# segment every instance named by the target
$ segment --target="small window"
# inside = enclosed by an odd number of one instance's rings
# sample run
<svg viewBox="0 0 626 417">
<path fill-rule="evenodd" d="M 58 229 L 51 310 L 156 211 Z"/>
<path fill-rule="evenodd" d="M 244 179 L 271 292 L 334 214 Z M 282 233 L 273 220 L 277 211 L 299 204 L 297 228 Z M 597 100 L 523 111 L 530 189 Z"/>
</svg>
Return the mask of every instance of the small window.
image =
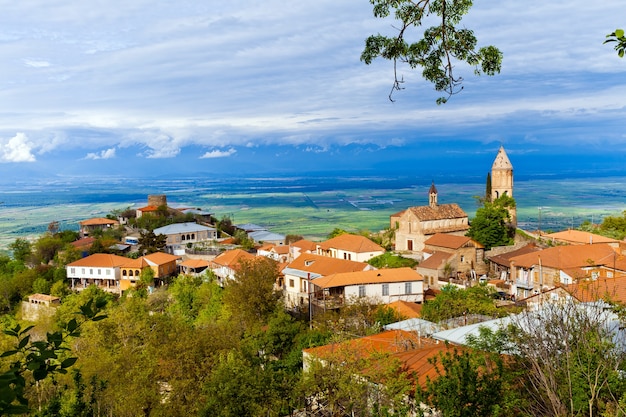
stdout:
<svg viewBox="0 0 626 417">
<path fill-rule="evenodd" d="M 465 262 L 465 258 L 462 254 L 460 258 L 461 263 Z"/>
<path fill-rule="evenodd" d="M 75 274 L 75 268 L 70 268 L 70 272 L 73 274 Z"/>
<path fill-rule="evenodd" d="M 293 288 L 295 285 L 295 283 L 293 279 L 290 279 L 289 282 L 289 287 Z"/>
<path fill-rule="evenodd" d="M 102 275 L 101 269 L 98 269 L 97 272 L 98 275 Z"/>
<path fill-rule="evenodd" d="M 364 285 L 360 285 L 359 288 L 359 297 L 365 297 L 366 295 L 366 289 Z"/>
<path fill-rule="evenodd" d="M 89 272 L 90 275 L 93 275 L 93 269 L 90 269 Z"/>
<path fill-rule="evenodd" d="M 407 282 L 406 284 L 405 282 L 405 294 L 411 294 L 412 292 L 412 284 L 411 282 Z"/>
<path fill-rule="evenodd" d="M 389 294 L 389 284 L 382 284 L 382 295 L 384 296 L 388 296 Z"/>
</svg>

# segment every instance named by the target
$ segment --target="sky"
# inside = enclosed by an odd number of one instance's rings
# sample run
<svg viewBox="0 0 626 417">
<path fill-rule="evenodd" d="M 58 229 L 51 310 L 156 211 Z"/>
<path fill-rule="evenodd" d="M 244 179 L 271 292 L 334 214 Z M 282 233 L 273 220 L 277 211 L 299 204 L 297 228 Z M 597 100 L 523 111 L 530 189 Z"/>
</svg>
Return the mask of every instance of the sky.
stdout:
<svg viewBox="0 0 626 417">
<path fill-rule="evenodd" d="M 388 99 L 393 80 L 393 63 L 380 59 L 368 66 L 359 60 L 367 36 L 374 34 L 395 35 L 397 24 L 391 19 L 376 19 L 367 0 L 227 1 L 96 0 L 92 1 L 32 0 L 3 3 L 0 18 L 0 177 L 4 180 L 82 176 L 223 176 L 338 172 L 366 174 L 484 175 L 501 145 L 505 146 L 518 174 L 527 176 L 565 172 L 621 172 L 626 150 L 626 59 L 620 59 L 611 45 L 603 45 L 606 34 L 626 25 L 623 0 L 525 0 L 477 1 L 461 24 L 475 32 L 479 46 L 496 45 L 504 54 L 501 74 L 494 76 L 473 76 L 473 68 L 459 63 L 454 72 L 464 78 L 464 90 L 442 105 L 434 103 L 439 94 L 421 78 L 421 71 L 398 66 L 406 88 Z"/>
</svg>

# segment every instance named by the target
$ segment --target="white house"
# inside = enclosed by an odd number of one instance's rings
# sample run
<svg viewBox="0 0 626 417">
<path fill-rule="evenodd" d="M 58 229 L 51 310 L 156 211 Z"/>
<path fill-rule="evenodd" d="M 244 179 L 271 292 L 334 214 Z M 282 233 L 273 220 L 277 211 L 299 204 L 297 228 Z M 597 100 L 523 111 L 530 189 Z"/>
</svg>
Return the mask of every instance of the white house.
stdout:
<svg viewBox="0 0 626 417">
<path fill-rule="evenodd" d="M 380 246 L 364 236 L 345 233 L 317 244 L 317 254 L 330 257 L 361 262 L 365 262 L 374 257 L 384 254 L 385 250 Z"/>
<path fill-rule="evenodd" d="M 284 281 L 283 287 L 284 301 L 287 308 L 292 308 L 301 307 L 308 304 L 309 290 L 309 282 L 324 276 L 342 272 L 350 272 L 374 269 L 371 265 L 365 263 L 334 258 L 313 254 L 302 254 L 283 269 Z"/>
<path fill-rule="evenodd" d="M 337 308 L 365 297 L 376 303 L 388 304 L 396 301 L 423 302 L 424 290 L 423 277 L 410 267 L 401 268 L 383 269 L 333 274 L 312 281 L 314 293 L 312 302 L 319 307 L 325 309 Z"/>
<path fill-rule="evenodd" d="M 110 254 L 94 254 L 66 265 L 67 277 L 71 282 L 71 288 L 79 291 L 90 285 L 95 285 L 106 291 L 113 292 L 120 292 L 119 286 L 121 274 L 120 270 L 121 266 L 129 262 L 129 259 L 121 256 Z"/>
<path fill-rule="evenodd" d="M 158 228 L 153 231 L 155 235 L 167 235 L 166 244 L 170 252 L 176 252 L 177 249 L 189 243 L 193 244 L 193 243 L 217 239 L 217 228 L 209 227 L 192 222 L 188 222 L 184 223 L 180 223 L 172 224 Z"/>
</svg>

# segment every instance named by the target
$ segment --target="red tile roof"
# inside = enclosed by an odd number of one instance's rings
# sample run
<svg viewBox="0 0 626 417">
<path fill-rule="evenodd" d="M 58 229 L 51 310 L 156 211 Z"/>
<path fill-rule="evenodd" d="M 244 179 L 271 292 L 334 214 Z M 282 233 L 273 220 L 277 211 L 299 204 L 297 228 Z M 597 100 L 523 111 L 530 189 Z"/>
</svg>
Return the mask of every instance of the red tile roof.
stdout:
<svg viewBox="0 0 626 417">
<path fill-rule="evenodd" d="M 626 305 L 626 275 L 614 278 L 603 278 L 595 280 L 584 280 L 574 284 L 568 285 L 564 287 L 566 291 L 581 302 L 590 302 L 600 300 L 610 301 Z"/>
<path fill-rule="evenodd" d="M 88 226 L 107 225 L 116 225 L 120 223 L 116 220 L 114 220 L 106 218 L 100 218 L 92 218 L 84 220 L 78 223 L 82 226 Z"/>
<path fill-rule="evenodd" d="M 358 358 L 367 358 L 374 355 L 384 358 L 386 354 L 401 361 L 405 371 L 414 371 L 417 376 L 417 383 L 421 386 L 425 386 L 427 378 L 433 379 L 437 377 L 436 367 L 430 361 L 441 353 L 454 350 L 452 346 L 442 343 L 438 343 L 432 339 L 420 338 L 413 333 L 401 330 L 392 330 L 373 335 L 351 340 L 341 343 L 322 346 L 314 348 L 306 349 L 302 351 L 312 357 L 328 361 L 334 357 L 341 361 L 341 355 Z"/>
<path fill-rule="evenodd" d="M 383 248 L 369 239 L 363 236 L 344 233 L 319 244 L 319 247 L 324 250 L 337 249 L 349 252 L 359 253 L 376 252 L 384 252 L 384 248 Z"/>
<path fill-rule="evenodd" d="M 352 285 L 361 285 L 383 283 L 417 281 L 422 281 L 423 277 L 413 269 L 406 267 L 400 268 L 383 269 L 331 274 L 311 281 L 316 287 L 323 288 L 331 288 L 342 287 Z"/>
<path fill-rule="evenodd" d="M 557 241 L 575 244 L 585 244 L 608 243 L 619 243 L 618 240 L 599 235 L 584 231 L 568 229 L 564 231 L 543 235 L 541 237 Z"/>
<path fill-rule="evenodd" d="M 119 267 L 123 265 L 129 261 L 129 258 L 111 254 L 94 254 L 68 264 L 67 266 L 74 267 L 95 267 L 112 268 Z"/>
<path fill-rule="evenodd" d="M 432 206 L 420 206 L 410 207 L 409 209 L 420 221 L 438 220 L 442 220 L 456 218 L 465 218 L 469 216 L 455 203 L 451 204 L 442 204 L 431 207 Z"/>
<path fill-rule="evenodd" d="M 407 319 L 413 318 L 417 318 L 421 317 L 421 312 L 423 304 L 419 304 L 400 300 L 388 304 L 388 307 L 393 308 L 399 314 L 403 317 Z"/>
<path fill-rule="evenodd" d="M 241 261 L 250 260 L 254 260 L 255 256 L 247 252 L 240 249 L 233 249 L 222 253 L 212 260 L 212 264 L 220 266 L 224 266 L 232 268 L 238 265 Z"/>
<path fill-rule="evenodd" d="M 474 247 L 482 248 L 484 246 L 479 243 L 474 241 L 470 238 L 465 236 L 459 236 L 442 233 L 438 233 L 428 238 L 424 243 L 425 245 L 434 246 L 451 249 L 458 249 L 466 245 L 471 242 L 473 242 Z"/>
<path fill-rule="evenodd" d="M 205 260 L 201 259 L 187 259 L 178 265 L 190 268 L 196 268 L 207 267 L 209 266 L 209 262 Z"/>
<path fill-rule="evenodd" d="M 341 259 L 306 253 L 301 255 L 286 267 L 307 272 L 315 273 L 323 276 L 336 273 L 360 271 L 372 268 L 367 263 Z"/>
<path fill-rule="evenodd" d="M 517 256 L 510 259 L 518 267 L 530 268 L 539 264 L 540 259 L 543 266 L 561 270 L 595 266 L 602 265 L 613 265 L 614 260 L 620 255 L 608 244 L 595 244 L 593 245 L 576 245 L 558 246 L 549 248 L 539 251 Z"/>
<path fill-rule="evenodd" d="M 436 270 L 443 266 L 443 265 L 449 258 L 453 256 L 453 254 L 446 252 L 436 251 L 428 258 L 424 260 L 419 263 L 418 268 L 422 268 L 427 269 Z"/>
</svg>

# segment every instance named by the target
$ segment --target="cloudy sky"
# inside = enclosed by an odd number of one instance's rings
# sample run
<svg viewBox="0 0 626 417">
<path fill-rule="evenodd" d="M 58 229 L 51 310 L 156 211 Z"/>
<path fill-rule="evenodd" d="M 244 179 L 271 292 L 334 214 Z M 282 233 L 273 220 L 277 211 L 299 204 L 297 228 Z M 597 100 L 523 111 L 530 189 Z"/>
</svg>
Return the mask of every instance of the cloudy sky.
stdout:
<svg viewBox="0 0 626 417">
<path fill-rule="evenodd" d="M 414 71 L 400 66 L 406 89 L 395 94 L 395 103 L 387 100 L 394 76 L 391 62 L 379 60 L 368 66 L 359 61 L 365 38 L 374 33 L 395 34 L 394 21 L 375 19 L 368 0 L 226 1 L 96 0 L 92 1 L 32 0 L 3 3 L 0 19 L 0 174 L 4 179 L 41 175 L 161 175 L 320 172 L 338 170 L 378 173 L 466 170 L 478 165 L 481 176 L 502 143 L 519 172 L 589 169 L 599 171 L 620 170 L 626 151 L 626 59 L 620 59 L 611 46 L 602 44 L 606 34 L 626 24 L 623 0 L 525 0 L 477 1 L 463 25 L 475 31 L 480 46 L 494 44 L 504 53 L 501 75 L 474 77 L 470 67 L 458 65 L 455 72 L 465 78 L 464 91 L 440 107 L 434 103 L 439 94 Z"/>
</svg>

